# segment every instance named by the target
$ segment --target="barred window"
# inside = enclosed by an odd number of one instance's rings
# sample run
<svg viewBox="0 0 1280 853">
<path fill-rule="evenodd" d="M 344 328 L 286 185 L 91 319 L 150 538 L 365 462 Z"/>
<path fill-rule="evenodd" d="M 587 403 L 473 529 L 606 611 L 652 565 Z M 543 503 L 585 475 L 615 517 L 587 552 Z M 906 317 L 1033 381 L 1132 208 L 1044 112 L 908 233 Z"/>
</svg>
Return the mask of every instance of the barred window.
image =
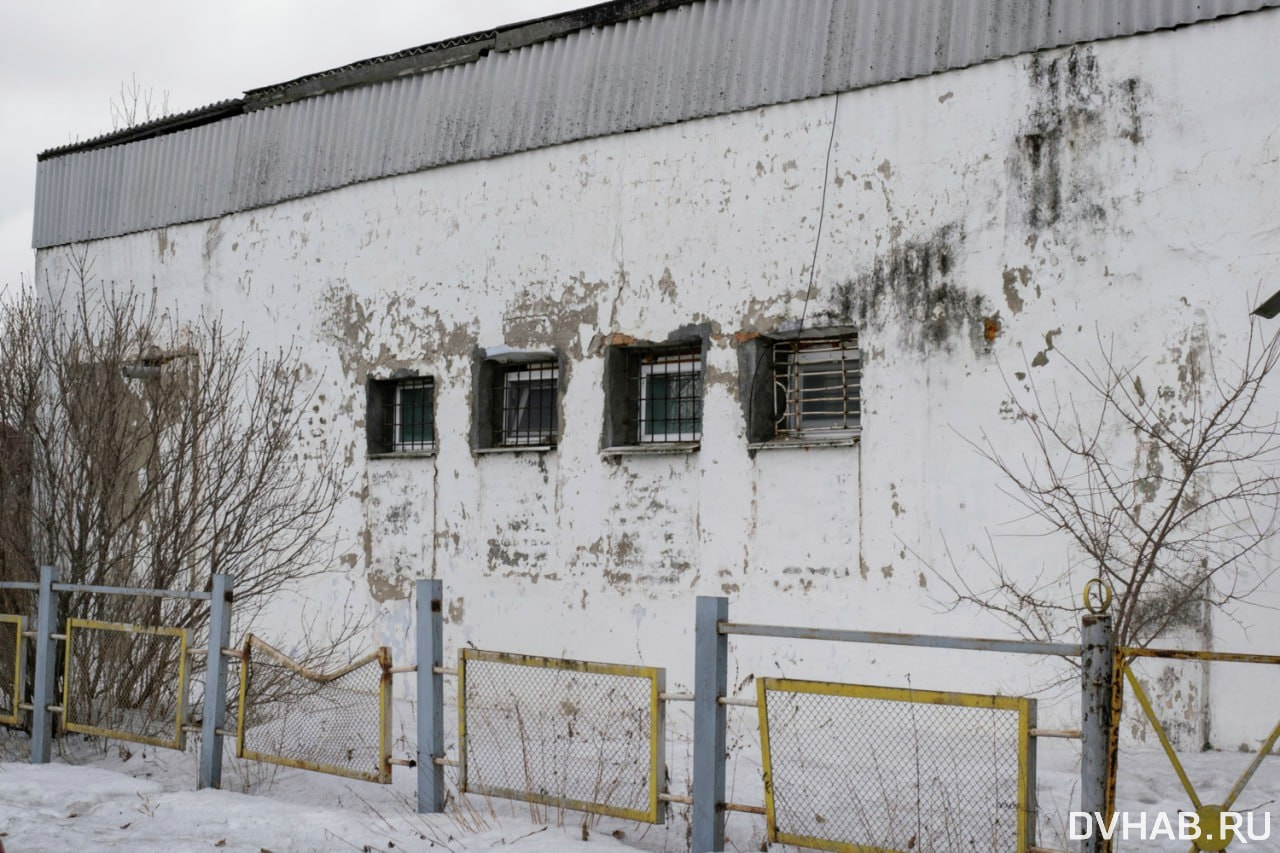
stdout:
<svg viewBox="0 0 1280 853">
<path fill-rule="evenodd" d="M 560 355 L 554 350 L 515 349 L 505 345 L 486 347 L 480 354 L 474 374 L 472 440 L 473 451 L 482 453 L 524 449 L 544 451 L 555 447 L 558 441 Z"/>
<path fill-rule="evenodd" d="M 633 452 L 690 452 L 697 449 L 702 433 L 703 401 L 703 343 L 701 339 L 690 338 L 661 344 L 631 342 L 607 346 L 604 355 L 604 376 L 605 406 L 602 450 L 611 455 Z"/>
<path fill-rule="evenodd" d="M 496 383 L 497 409 L 500 414 L 497 444 L 505 446 L 548 446 L 557 443 L 557 405 L 558 365 L 553 360 L 508 367 L 500 375 L 500 382 Z"/>
<path fill-rule="evenodd" d="M 432 449 L 434 445 L 433 381 L 429 380 L 401 381 L 396 386 L 393 418 L 394 422 L 394 451 Z"/>
<path fill-rule="evenodd" d="M 434 397 L 434 380 L 430 378 L 411 377 L 386 380 L 368 380 L 366 422 L 368 434 L 368 452 L 372 454 L 416 452 L 426 452 L 435 450 Z"/>
<path fill-rule="evenodd" d="M 861 360 L 855 337 L 813 340 L 796 340 L 773 343 L 775 431 L 778 437 L 804 438 L 855 434 L 861 423 Z"/>
<path fill-rule="evenodd" d="M 702 424 L 702 359 L 700 350 L 688 350 L 675 353 L 652 353 L 636 354 L 634 379 L 636 384 L 638 403 L 638 441 L 642 443 L 663 442 L 690 442 L 700 440 Z"/>
</svg>

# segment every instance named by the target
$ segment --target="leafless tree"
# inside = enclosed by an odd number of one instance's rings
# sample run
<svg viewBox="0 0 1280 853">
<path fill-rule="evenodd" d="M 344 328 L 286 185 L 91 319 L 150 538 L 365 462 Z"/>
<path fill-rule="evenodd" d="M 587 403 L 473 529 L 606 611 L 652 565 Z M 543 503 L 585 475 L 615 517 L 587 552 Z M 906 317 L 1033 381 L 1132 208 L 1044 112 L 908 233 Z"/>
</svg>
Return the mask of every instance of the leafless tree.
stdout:
<svg viewBox="0 0 1280 853">
<path fill-rule="evenodd" d="M 1145 389 L 1138 364 L 1121 363 L 1113 344 L 1101 341 L 1094 365 L 1067 360 L 1069 389 L 1039 387 L 1031 379 L 1010 388 L 1014 416 L 1025 428 L 1028 450 L 1018 453 L 984 433 L 973 445 L 1001 473 L 1004 490 L 1047 529 L 1043 531 L 1056 544 L 1064 534 L 1071 547 L 1068 572 L 1034 580 L 1007 570 L 991 550 L 987 557 L 995 582 L 989 586 L 959 576 L 949 582 L 958 600 L 998 612 L 1030 637 L 1061 635 L 1078 616 L 1081 590 L 1088 578 L 1102 578 L 1115 593 L 1111 611 L 1118 643 L 1130 646 L 1144 645 L 1174 629 L 1202 629 L 1210 608 L 1247 598 L 1271 573 L 1266 546 L 1280 529 L 1280 487 L 1276 467 L 1280 445 L 1276 415 L 1261 404 L 1263 388 L 1280 360 L 1280 335 L 1265 336 L 1254 323 L 1241 361 L 1228 363 L 1203 344 L 1178 367 L 1179 381 Z"/>
<path fill-rule="evenodd" d="M 294 350 L 259 352 L 217 318 L 184 323 L 135 290 L 96 281 L 87 252 L 71 252 L 71 271 L 54 294 L 25 291 L 0 309 L 0 480 L 6 501 L 0 517 L 0 569 L 8 580 L 34 580 L 37 565 L 56 564 L 68 582 L 163 589 L 203 589 L 214 572 L 234 577 L 239 621 L 244 625 L 273 600 L 329 567 L 333 546 L 325 530 L 344 491 L 340 463 L 323 445 L 301 444 L 315 389 Z M 78 672 L 77 696 L 99 698 L 111 691 L 116 705 L 138 708 L 165 692 L 155 680 L 173 675 L 151 663 L 174 644 L 140 641 L 119 654 L 95 652 Z M 208 607 L 203 602 L 103 595 L 74 595 L 61 602 L 64 616 L 111 622 L 188 628 L 199 634 L 207 625 Z"/>
<path fill-rule="evenodd" d="M 164 90 L 157 101 L 153 87 L 142 87 L 134 73 L 128 83 L 122 82 L 117 96 L 112 98 L 109 104 L 113 131 L 132 128 L 166 116 L 170 114 L 168 90 Z"/>
</svg>

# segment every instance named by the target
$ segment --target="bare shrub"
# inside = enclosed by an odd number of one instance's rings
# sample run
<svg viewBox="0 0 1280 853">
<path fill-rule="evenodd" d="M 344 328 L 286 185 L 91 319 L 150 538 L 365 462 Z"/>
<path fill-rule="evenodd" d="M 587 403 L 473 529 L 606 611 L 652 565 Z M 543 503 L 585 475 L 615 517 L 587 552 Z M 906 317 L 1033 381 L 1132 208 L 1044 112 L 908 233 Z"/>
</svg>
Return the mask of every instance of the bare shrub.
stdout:
<svg viewBox="0 0 1280 853">
<path fill-rule="evenodd" d="M 87 250 L 70 251 L 70 273 L 49 293 L 23 292 L 0 308 L 0 477 L 6 501 L 0 517 L 0 576 L 8 580 L 34 580 L 39 564 L 59 565 L 64 582 L 164 589 L 205 589 L 212 573 L 229 573 L 235 580 L 237 623 L 247 626 L 273 600 L 327 569 L 333 549 L 325 530 L 344 491 L 341 466 L 326 444 L 306 441 L 303 428 L 316 388 L 297 353 L 288 347 L 269 352 L 251 349 L 243 332 L 229 329 L 216 317 L 183 322 L 134 289 L 97 281 Z M 127 661 L 106 653 L 91 654 L 74 669 L 74 695 L 84 697 L 80 717 L 91 716 L 92 698 L 111 690 L 115 702 L 138 709 L 165 698 L 175 644 L 154 644 L 146 650 L 131 647 Z M 59 608 L 66 617 L 205 630 L 209 610 L 205 602 L 105 595 L 63 595 Z"/>
</svg>

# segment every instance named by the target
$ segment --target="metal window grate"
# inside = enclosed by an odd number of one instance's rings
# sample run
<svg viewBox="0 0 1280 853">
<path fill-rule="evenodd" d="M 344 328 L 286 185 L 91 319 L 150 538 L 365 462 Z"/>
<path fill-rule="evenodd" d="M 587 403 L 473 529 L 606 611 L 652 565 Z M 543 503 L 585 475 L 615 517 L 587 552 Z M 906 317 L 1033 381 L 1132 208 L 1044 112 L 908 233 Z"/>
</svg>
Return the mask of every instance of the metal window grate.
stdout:
<svg viewBox="0 0 1280 853">
<path fill-rule="evenodd" d="M 777 435 L 781 437 L 805 437 L 854 433 L 860 428 L 861 405 L 861 359 L 855 338 L 778 342 L 774 346 L 775 423 Z"/>
<path fill-rule="evenodd" d="M 501 372 L 494 389 L 496 410 L 499 416 L 496 444 L 506 446 L 538 446 L 555 445 L 557 438 L 557 407 L 558 365 L 553 360 L 509 367 Z"/>
<path fill-rule="evenodd" d="M 701 440 L 703 397 L 702 357 L 699 348 L 680 351 L 650 352 L 633 354 L 628 377 L 636 400 L 636 423 L 634 433 L 637 443 L 690 442 Z"/>
<path fill-rule="evenodd" d="M 434 407 L 434 381 L 429 379 L 400 380 L 396 383 L 394 393 L 391 397 L 391 408 L 385 422 L 391 426 L 392 434 L 391 447 L 397 452 L 433 450 L 435 442 Z"/>
</svg>

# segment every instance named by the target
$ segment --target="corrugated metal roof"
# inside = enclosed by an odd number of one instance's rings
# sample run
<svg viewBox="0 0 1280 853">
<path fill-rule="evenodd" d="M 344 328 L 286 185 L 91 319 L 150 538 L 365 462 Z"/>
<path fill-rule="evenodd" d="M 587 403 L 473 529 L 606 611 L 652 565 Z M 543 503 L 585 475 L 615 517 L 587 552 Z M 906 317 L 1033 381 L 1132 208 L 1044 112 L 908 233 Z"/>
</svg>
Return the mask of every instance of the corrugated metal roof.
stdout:
<svg viewBox="0 0 1280 853">
<path fill-rule="evenodd" d="M 38 168 L 33 244 L 39 248 L 205 219 L 374 179 L 583 139 L 887 83 L 1052 47 L 1142 33 L 1279 5 L 1280 0 L 900 0 L 705 0 L 672 6 L 670 0 L 624 0 L 604 7 L 633 15 L 646 4 L 663 10 L 555 36 L 558 18 L 543 20 L 553 37 L 506 49 L 480 49 L 472 60 L 406 76 L 397 61 L 356 63 L 329 75 L 334 90 L 324 89 L 323 74 L 249 93 L 251 99 L 284 99 L 278 106 L 232 114 L 202 125 L 102 148 L 47 153 Z M 381 66 L 389 79 L 363 83 L 369 70 Z M 562 29 L 584 19 L 563 16 Z M 458 44 L 488 43 L 463 37 Z"/>
<path fill-rule="evenodd" d="M 291 81 L 246 92 L 247 109 L 256 109 L 339 89 L 416 73 L 423 73 L 450 65 L 473 61 L 492 51 L 507 51 L 556 38 L 584 28 L 614 24 L 696 1 L 692 0 L 610 0 L 599 4 L 414 47 L 305 76 Z"/>
<path fill-rule="evenodd" d="M 38 155 L 38 160 L 43 160 L 69 153 L 129 143 L 167 134 L 213 122 L 244 112 L 246 102 L 242 99 L 229 99 L 181 113 L 177 113 L 84 140 L 45 150 Z"/>
</svg>

